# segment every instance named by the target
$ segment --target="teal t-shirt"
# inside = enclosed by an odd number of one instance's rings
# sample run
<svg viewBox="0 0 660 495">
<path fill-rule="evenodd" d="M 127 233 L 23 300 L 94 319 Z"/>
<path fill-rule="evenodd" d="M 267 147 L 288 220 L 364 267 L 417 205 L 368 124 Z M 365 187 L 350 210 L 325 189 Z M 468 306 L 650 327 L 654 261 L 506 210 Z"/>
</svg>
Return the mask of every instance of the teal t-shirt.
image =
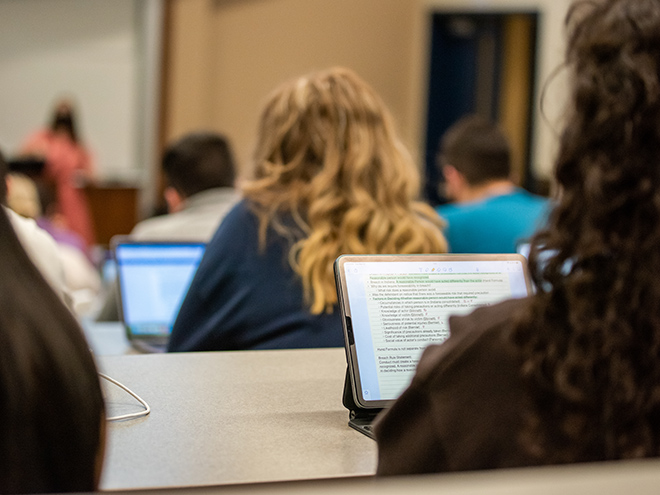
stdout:
<svg viewBox="0 0 660 495">
<path fill-rule="evenodd" d="M 522 189 L 516 189 L 513 193 L 489 197 L 476 202 L 442 205 L 436 208 L 437 213 L 448 222 L 445 232 L 451 253 L 515 253 L 518 243 L 526 240 L 540 227 L 546 222 L 550 206 L 548 199 L 530 193 Z"/>
</svg>

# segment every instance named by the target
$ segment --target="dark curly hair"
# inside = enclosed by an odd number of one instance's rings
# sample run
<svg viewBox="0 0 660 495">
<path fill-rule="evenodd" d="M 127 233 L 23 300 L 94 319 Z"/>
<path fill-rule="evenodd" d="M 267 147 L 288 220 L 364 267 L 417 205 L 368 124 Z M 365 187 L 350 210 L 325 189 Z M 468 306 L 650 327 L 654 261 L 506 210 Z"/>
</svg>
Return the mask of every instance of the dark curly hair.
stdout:
<svg viewBox="0 0 660 495">
<path fill-rule="evenodd" d="M 560 198 L 546 229 L 534 237 L 529 261 L 538 290 L 525 314 L 518 322 L 513 336 L 523 356 L 522 373 L 533 394 L 528 426 L 522 440 L 527 448 L 545 462 L 553 463 L 660 456 L 660 2 L 656 0 L 608 0 L 575 3 L 566 18 L 569 36 L 566 61 L 572 77 L 571 111 L 562 135 L 556 169 Z"/>
</svg>

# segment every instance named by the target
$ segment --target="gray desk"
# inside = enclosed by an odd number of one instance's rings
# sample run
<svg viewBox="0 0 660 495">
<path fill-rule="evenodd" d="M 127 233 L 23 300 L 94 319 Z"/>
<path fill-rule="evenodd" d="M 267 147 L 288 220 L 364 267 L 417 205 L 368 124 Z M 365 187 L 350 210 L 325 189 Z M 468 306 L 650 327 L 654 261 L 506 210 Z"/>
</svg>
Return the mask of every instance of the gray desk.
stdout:
<svg viewBox="0 0 660 495">
<path fill-rule="evenodd" d="M 153 411 L 146 418 L 109 424 L 107 453 L 101 488 L 110 490 L 228 484 L 359 476 L 374 474 L 376 464 L 376 442 L 347 427 L 348 413 L 341 403 L 345 361 L 343 348 L 312 350 L 260 351 L 114 356 L 97 357 L 100 370 L 131 388 L 151 405 Z M 110 415 L 140 410 L 140 406 L 129 396 L 114 387 L 103 385 L 107 390 L 107 403 Z"/>
<path fill-rule="evenodd" d="M 383 478 L 351 478 L 327 480 L 301 481 L 270 484 L 241 485 L 175 490 L 156 490 L 152 495 L 300 495 L 312 493 L 316 495 L 397 495 L 404 494 L 427 495 L 589 495 L 657 495 L 660 484 L 660 460 L 623 461 L 604 463 L 486 471 Z"/>
</svg>

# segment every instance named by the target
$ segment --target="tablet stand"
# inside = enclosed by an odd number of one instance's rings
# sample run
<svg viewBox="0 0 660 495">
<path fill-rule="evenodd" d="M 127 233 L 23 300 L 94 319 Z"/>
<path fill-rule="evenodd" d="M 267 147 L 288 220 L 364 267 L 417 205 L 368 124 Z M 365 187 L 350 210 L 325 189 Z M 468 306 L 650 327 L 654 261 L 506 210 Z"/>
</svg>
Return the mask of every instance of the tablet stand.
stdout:
<svg viewBox="0 0 660 495">
<path fill-rule="evenodd" d="M 359 406 L 354 399 L 353 389 L 348 368 L 347 367 L 343 392 L 342 403 L 349 411 L 349 426 L 372 438 L 375 438 L 372 430 L 371 423 L 382 409 L 366 409 Z"/>
</svg>

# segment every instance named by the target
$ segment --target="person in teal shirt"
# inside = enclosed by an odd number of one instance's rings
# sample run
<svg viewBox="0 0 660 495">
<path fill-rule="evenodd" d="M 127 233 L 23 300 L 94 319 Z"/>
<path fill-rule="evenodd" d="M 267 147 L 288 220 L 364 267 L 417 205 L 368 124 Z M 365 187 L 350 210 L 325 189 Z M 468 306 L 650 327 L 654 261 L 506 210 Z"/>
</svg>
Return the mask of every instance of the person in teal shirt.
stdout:
<svg viewBox="0 0 660 495">
<path fill-rule="evenodd" d="M 511 178 L 510 147 L 506 138 L 497 126 L 486 119 L 475 115 L 469 115 L 456 122 L 443 136 L 440 143 L 439 163 L 446 182 L 446 193 L 451 203 L 437 207 L 436 211 L 447 223 L 445 235 L 452 253 L 501 253 L 516 252 L 518 245 L 530 237 L 546 221 L 551 205 L 548 199 L 531 193 L 517 186 Z"/>
</svg>

